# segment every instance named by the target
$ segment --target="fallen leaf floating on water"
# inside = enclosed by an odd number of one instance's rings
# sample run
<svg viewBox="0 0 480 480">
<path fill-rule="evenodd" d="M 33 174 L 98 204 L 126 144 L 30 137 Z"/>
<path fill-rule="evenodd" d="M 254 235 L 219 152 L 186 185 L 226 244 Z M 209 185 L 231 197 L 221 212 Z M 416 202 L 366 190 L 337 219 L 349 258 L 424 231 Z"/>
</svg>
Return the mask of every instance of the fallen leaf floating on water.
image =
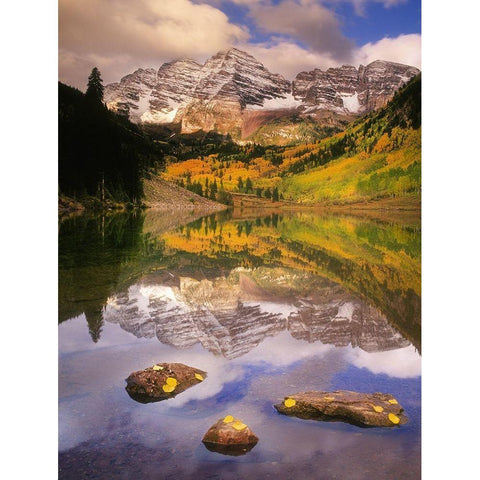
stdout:
<svg viewBox="0 0 480 480">
<path fill-rule="evenodd" d="M 393 423 L 395 424 L 399 424 L 400 423 L 400 419 L 395 414 L 391 413 L 389 413 L 388 416 L 389 420 Z"/>
<path fill-rule="evenodd" d="M 175 378 L 171 377 L 170 377 L 166 379 L 166 384 L 175 388 L 178 384 L 178 382 Z"/>
<path fill-rule="evenodd" d="M 224 423 L 230 423 L 234 421 L 234 419 L 231 415 L 227 415 L 223 420 Z"/>
<path fill-rule="evenodd" d="M 163 370 L 163 367 L 158 365 L 154 365 L 153 368 L 154 371 L 158 371 Z"/>
<path fill-rule="evenodd" d="M 398 404 L 398 401 L 395 399 L 390 399 L 387 401 L 391 404 Z"/>
<path fill-rule="evenodd" d="M 167 393 L 170 393 L 174 391 L 175 390 L 175 386 L 166 384 L 165 383 L 162 387 L 163 391 Z"/>
<path fill-rule="evenodd" d="M 284 405 L 289 408 L 294 406 L 296 403 L 297 402 L 293 399 L 289 398 L 284 401 Z"/>
<path fill-rule="evenodd" d="M 200 381 L 203 381 L 204 379 L 202 375 L 198 373 L 195 373 L 195 378 Z"/>
<path fill-rule="evenodd" d="M 248 426 L 237 419 L 231 426 L 235 429 L 239 431 L 240 431 L 246 428 Z"/>
</svg>

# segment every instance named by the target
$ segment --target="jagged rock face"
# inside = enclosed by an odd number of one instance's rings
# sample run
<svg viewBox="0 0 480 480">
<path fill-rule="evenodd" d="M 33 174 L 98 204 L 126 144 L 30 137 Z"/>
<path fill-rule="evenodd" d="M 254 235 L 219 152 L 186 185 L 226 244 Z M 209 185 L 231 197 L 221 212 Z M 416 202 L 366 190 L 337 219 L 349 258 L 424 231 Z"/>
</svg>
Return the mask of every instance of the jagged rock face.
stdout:
<svg viewBox="0 0 480 480">
<path fill-rule="evenodd" d="M 365 99 L 361 96 L 360 101 L 364 103 L 366 110 L 369 111 L 383 107 L 393 96 L 395 92 L 405 83 L 420 73 L 417 68 L 396 63 L 381 61 L 376 61 L 371 63 L 366 67 L 359 69 L 359 76 L 362 82 L 368 86 L 365 95 Z"/>
<path fill-rule="evenodd" d="M 207 61 L 202 69 L 201 77 L 195 89 L 194 97 L 201 100 L 238 101 L 242 109 L 249 105 L 263 105 L 264 100 L 276 97 L 281 97 L 290 92 L 290 83 L 279 75 L 270 73 L 265 67 L 252 56 L 237 49 L 232 49 L 226 52 L 220 52 Z"/>
<path fill-rule="evenodd" d="M 361 65 L 358 70 L 352 66 L 343 66 L 339 68 L 331 68 L 326 71 L 316 69 L 310 72 L 302 72 L 297 75 L 292 87 L 294 97 L 302 101 L 303 105 L 310 111 L 317 109 L 358 114 L 368 112 L 384 106 L 393 96 L 395 92 L 405 83 L 419 73 L 418 69 L 405 65 L 383 61 L 376 61 L 366 66 Z"/>
<path fill-rule="evenodd" d="M 271 73 L 251 55 L 236 49 L 224 52 L 220 52 L 207 61 L 203 66 L 191 60 L 179 60 L 163 64 L 157 72 L 153 69 L 144 70 L 140 69 L 130 75 L 123 77 L 120 83 L 107 85 L 105 89 L 105 100 L 109 108 L 129 115 L 132 122 L 161 123 L 182 122 L 182 132 L 188 133 L 200 130 L 229 133 L 242 127 L 241 111 L 250 105 L 262 106 L 264 100 L 285 96 L 291 89 L 290 83 L 279 75 Z"/>
<path fill-rule="evenodd" d="M 164 63 L 157 72 L 154 68 L 137 70 L 133 73 L 122 78 L 120 82 L 105 86 L 105 98 L 108 108 L 129 116 L 132 121 L 140 123 L 180 123 L 182 133 L 191 133 L 199 130 L 210 131 L 241 137 L 252 111 L 293 111 L 300 115 L 308 115 L 322 123 L 325 117 L 321 112 L 344 116 L 346 119 L 384 106 L 398 88 L 420 71 L 416 68 L 386 61 L 376 61 L 365 67 L 344 66 L 323 71 L 318 69 L 308 72 L 299 73 L 292 84 L 280 75 L 271 73 L 257 60 L 249 54 L 234 48 L 224 52 L 220 52 L 201 65 L 191 60 L 185 59 Z"/>
<path fill-rule="evenodd" d="M 337 285 L 327 281 L 316 298 L 300 297 L 295 301 L 274 302 L 265 298 L 265 286 L 256 291 L 242 275 L 238 282 L 231 279 L 219 278 L 214 281 L 205 279 L 200 281 L 190 278 L 180 278 L 178 286 L 140 284 L 131 286 L 127 292 L 119 293 L 110 299 L 103 313 L 104 320 L 119 324 L 122 328 L 138 337 L 157 338 L 160 342 L 180 348 L 188 348 L 198 343 L 213 354 L 229 358 L 237 358 L 247 353 L 267 338 L 288 330 L 294 338 L 310 342 L 320 341 L 327 344 L 358 347 L 368 352 L 394 350 L 411 344 L 397 332 L 380 312 L 347 292 Z"/>
<path fill-rule="evenodd" d="M 206 62 L 200 74 L 200 78 L 193 93 L 194 100 L 186 109 L 182 118 L 182 132 L 189 133 L 199 130 L 209 131 L 213 130 L 222 133 L 233 133 L 238 136 L 242 127 L 242 111 L 249 105 L 263 106 L 264 100 L 285 96 L 290 90 L 290 83 L 281 76 L 270 73 L 263 65 L 250 55 L 237 49 L 232 49 L 226 52 L 220 52 Z"/>
<path fill-rule="evenodd" d="M 119 83 L 107 85 L 105 89 L 104 96 L 108 108 L 128 115 L 133 122 L 158 123 L 173 123 L 179 110 L 193 100 L 193 90 L 202 66 L 191 60 L 183 59 L 163 64 L 157 72 L 153 69 L 140 69 L 129 75 L 123 77 Z"/>
<path fill-rule="evenodd" d="M 215 131 L 224 134 L 228 133 L 238 137 L 242 128 L 243 123 L 241 105 L 236 101 L 229 101 L 225 100 L 221 101 L 215 100 L 211 101 L 197 100 L 193 100 L 184 110 L 181 120 L 181 129 L 182 133 L 192 133 L 200 130 L 207 131 Z"/>
<path fill-rule="evenodd" d="M 109 109 L 128 116 L 133 122 L 140 122 L 142 114 L 148 110 L 151 93 L 157 82 L 157 73 L 155 69 L 150 68 L 148 69 L 139 69 L 132 73 L 123 77 L 119 83 L 110 84 L 105 87 L 104 95 L 104 99 Z"/>
<path fill-rule="evenodd" d="M 163 64 L 160 68 L 157 75 L 157 83 L 152 91 L 148 110 L 142 115 L 142 121 L 148 123 L 165 123 L 166 118 L 173 122 L 179 111 L 181 116 L 181 109 L 193 99 L 192 90 L 198 76 L 202 68 L 201 65 L 191 60 L 186 59 L 171 62 Z"/>
</svg>

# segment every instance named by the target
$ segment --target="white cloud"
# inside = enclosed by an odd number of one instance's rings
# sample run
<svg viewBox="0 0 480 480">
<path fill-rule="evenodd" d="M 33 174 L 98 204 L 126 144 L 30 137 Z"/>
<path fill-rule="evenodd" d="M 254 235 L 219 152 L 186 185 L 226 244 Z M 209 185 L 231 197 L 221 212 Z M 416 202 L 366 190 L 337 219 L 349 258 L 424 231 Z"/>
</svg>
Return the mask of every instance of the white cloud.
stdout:
<svg viewBox="0 0 480 480">
<path fill-rule="evenodd" d="M 386 60 L 405 64 L 421 68 L 421 34 L 409 34 L 403 35 L 393 38 L 386 37 L 374 43 L 367 43 L 358 50 L 355 57 L 356 64 L 367 64 L 376 60 Z"/>
<path fill-rule="evenodd" d="M 211 4 L 194 2 L 194 0 L 139 0 L 135 2 L 128 0 L 59 0 L 59 80 L 84 90 L 88 76 L 93 66 L 99 66 L 105 84 L 118 81 L 122 77 L 138 68 L 159 67 L 164 62 L 185 56 L 201 62 L 223 49 L 236 46 L 255 56 L 270 70 L 291 80 L 300 72 L 319 68 L 323 70 L 344 64 L 365 65 L 377 59 L 392 61 L 420 67 L 420 34 L 401 35 L 395 38 L 386 38 L 357 47 L 340 31 L 340 23 L 334 13 L 317 0 L 284 0 L 276 5 L 269 1 L 247 0 L 231 0 L 235 3 L 247 6 L 251 16 L 258 26 L 271 34 L 270 41 L 263 43 L 250 43 L 247 27 L 233 24 L 223 12 Z M 360 8 L 370 2 L 381 2 L 388 8 L 400 4 L 404 0 L 331 0 L 351 2 Z M 208 2 L 221 5 L 222 0 Z"/>
<path fill-rule="evenodd" d="M 60 78 L 82 88 L 92 66 L 98 65 L 106 83 L 118 80 L 118 72 L 121 68 L 125 74 L 140 66 L 149 66 L 158 68 L 163 62 L 174 58 L 187 57 L 203 60 L 212 54 L 239 41 L 245 41 L 248 37 L 247 29 L 231 23 L 226 15 L 218 9 L 206 4 L 196 4 L 189 0 L 138 0 L 134 2 L 127 0 L 85 0 L 81 2 L 74 0 L 59 0 L 59 46 Z"/>
<path fill-rule="evenodd" d="M 385 8 L 390 8 L 407 2 L 409 0 L 336 0 L 342 2 L 348 2 L 353 4 L 356 13 L 361 16 L 365 16 L 366 12 L 366 5 L 369 3 L 379 3 L 383 4 Z"/>
<path fill-rule="evenodd" d="M 349 356 L 349 361 L 358 368 L 365 368 L 376 374 L 385 374 L 392 377 L 401 378 L 413 378 L 421 375 L 421 356 L 411 344 L 410 346 L 400 349 L 382 352 L 368 353 L 358 348 L 352 349 Z"/>
<path fill-rule="evenodd" d="M 340 24 L 334 12 L 318 3 L 306 0 L 284 0 L 279 5 L 261 4 L 252 6 L 249 13 L 259 28 L 267 32 L 287 35 L 301 42 L 306 46 L 318 53 L 332 55 L 341 60 L 346 61 L 350 59 L 355 44 L 340 31 Z"/>
<path fill-rule="evenodd" d="M 357 48 L 353 52 L 352 62 L 345 62 L 328 53 L 318 53 L 300 46 L 295 43 L 276 38 L 272 43 L 256 44 L 242 44 L 238 47 L 249 52 L 266 66 L 271 72 L 278 73 L 291 80 L 301 71 L 310 71 L 316 68 L 324 70 L 347 63 L 351 64 L 357 67 L 361 64 L 366 65 L 376 60 L 383 60 L 406 64 L 420 68 L 421 58 L 421 37 L 418 33 L 417 34 L 403 35 L 393 38 L 385 38 L 373 43 L 369 43 Z"/>
<path fill-rule="evenodd" d="M 385 8 L 390 8 L 407 2 L 409 0 L 296 0 L 301 8 L 313 5 L 319 5 L 323 6 L 335 3 L 350 3 L 353 5 L 355 12 L 359 15 L 364 16 L 366 12 L 366 6 L 370 3 L 378 3 L 383 4 Z M 203 0 L 207 3 L 218 5 L 222 3 L 232 3 L 248 7 L 260 4 L 264 6 L 274 6 L 275 4 L 270 0 Z"/>
<path fill-rule="evenodd" d="M 284 41 L 280 41 L 270 44 L 243 44 L 238 47 L 247 51 L 260 61 L 273 73 L 278 73 L 291 80 L 301 71 L 309 71 L 318 68 L 325 69 L 340 64 L 330 54 L 320 54 L 306 49 L 292 42 Z"/>
</svg>

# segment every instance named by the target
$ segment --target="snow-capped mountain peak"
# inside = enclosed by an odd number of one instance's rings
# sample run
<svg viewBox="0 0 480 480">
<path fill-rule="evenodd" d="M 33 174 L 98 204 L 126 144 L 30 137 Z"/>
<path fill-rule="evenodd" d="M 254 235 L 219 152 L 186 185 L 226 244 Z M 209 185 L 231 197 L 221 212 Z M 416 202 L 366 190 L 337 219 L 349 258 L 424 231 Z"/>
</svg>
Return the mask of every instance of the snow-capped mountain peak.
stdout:
<svg viewBox="0 0 480 480">
<path fill-rule="evenodd" d="M 419 69 L 410 66 L 379 60 L 358 68 L 347 65 L 323 71 L 319 69 L 299 73 L 292 83 L 278 74 L 271 73 L 264 65 L 248 53 L 235 48 L 216 53 L 202 65 L 192 60 L 184 58 L 165 63 L 157 70 L 152 68 L 140 69 L 105 87 L 105 100 L 108 108 L 128 116 L 133 122 L 158 124 L 167 123 L 181 124 L 181 131 L 187 133 L 199 130 L 241 134 L 248 111 L 276 111 L 293 110 L 299 114 L 312 115 L 320 110 L 348 117 L 356 116 L 384 106 L 398 88 L 419 73 Z"/>
</svg>

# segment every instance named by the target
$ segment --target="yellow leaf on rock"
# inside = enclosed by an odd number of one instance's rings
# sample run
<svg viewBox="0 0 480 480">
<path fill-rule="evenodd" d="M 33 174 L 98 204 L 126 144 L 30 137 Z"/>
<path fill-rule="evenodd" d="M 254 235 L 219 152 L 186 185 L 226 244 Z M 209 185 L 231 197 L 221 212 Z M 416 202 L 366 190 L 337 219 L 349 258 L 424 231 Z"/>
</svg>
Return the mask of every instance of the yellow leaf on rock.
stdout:
<svg viewBox="0 0 480 480">
<path fill-rule="evenodd" d="M 163 391 L 167 393 L 170 393 L 174 391 L 175 390 L 175 386 L 170 385 L 166 384 L 165 383 L 162 387 Z"/>
<path fill-rule="evenodd" d="M 154 372 L 155 371 L 163 370 L 163 367 L 158 365 L 154 365 L 153 368 Z"/>
<path fill-rule="evenodd" d="M 229 423 L 233 422 L 234 418 L 230 415 L 227 415 L 223 420 L 224 423 Z"/>
<path fill-rule="evenodd" d="M 383 407 L 375 405 L 373 405 L 373 409 L 377 412 L 380 413 L 384 411 Z"/>
<path fill-rule="evenodd" d="M 175 388 L 178 384 L 177 380 L 175 378 L 171 377 L 170 377 L 166 379 L 166 384 Z"/>
<path fill-rule="evenodd" d="M 198 373 L 195 373 L 195 378 L 200 381 L 203 381 L 204 379 L 202 375 Z"/>
<path fill-rule="evenodd" d="M 237 419 L 231 426 L 235 429 L 239 431 L 240 431 L 246 428 L 248 426 Z"/>
<path fill-rule="evenodd" d="M 391 404 L 398 404 L 398 401 L 395 399 L 390 399 L 387 401 Z"/>
<path fill-rule="evenodd" d="M 389 413 L 388 416 L 389 420 L 393 423 L 395 424 L 399 424 L 400 423 L 400 419 L 395 414 L 391 413 Z"/>
<path fill-rule="evenodd" d="M 332 401 L 336 399 L 333 397 L 328 396 L 324 397 L 325 400 Z"/>
<path fill-rule="evenodd" d="M 289 408 L 295 405 L 296 403 L 295 399 L 289 398 L 284 401 L 284 405 Z"/>
</svg>

